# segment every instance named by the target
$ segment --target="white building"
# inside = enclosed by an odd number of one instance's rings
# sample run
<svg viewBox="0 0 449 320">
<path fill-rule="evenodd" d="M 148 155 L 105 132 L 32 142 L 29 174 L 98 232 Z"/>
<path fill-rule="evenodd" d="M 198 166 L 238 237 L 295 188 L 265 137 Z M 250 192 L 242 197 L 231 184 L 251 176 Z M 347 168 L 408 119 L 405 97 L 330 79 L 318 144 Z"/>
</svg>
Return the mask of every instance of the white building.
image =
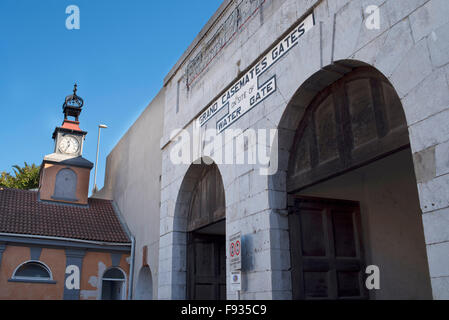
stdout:
<svg viewBox="0 0 449 320">
<path fill-rule="evenodd" d="M 229 240 L 232 235 L 241 232 L 242 299 L 364 298 L 377 299 L 449 299 L 449 3 L 445 0 L 225 0 L 166 77 L 161 91 L 108 156 L 105 186 L 99 195 L 115 201 L 136 239 L 134 298 L 182 299 L 187 298 L 237 298 L 237 292 L 231 290 Z M 378 266 L 380 274 L 380 290 L 367 290 L 365 268 L 370 265 Z M 194 140 L 185 139 L 206 133 L 208 129 L 218 129 L 199 144 L 206 151 L 215 147 L 212 153 L 196 153 Z M 187 163 L 176 163 L 180 155 L 186 156 L 186 141 L 191 156 Z M 273 140 L 264 140 L 262 134 L 276 133 Z M 265 172 L 268 165 L 262 155 L 268 155 L 272 171 Z M 192 164 L 202 158 L 213 165 Z M 243 153 L 243 165 L 238 163 Z"/>
</svg>

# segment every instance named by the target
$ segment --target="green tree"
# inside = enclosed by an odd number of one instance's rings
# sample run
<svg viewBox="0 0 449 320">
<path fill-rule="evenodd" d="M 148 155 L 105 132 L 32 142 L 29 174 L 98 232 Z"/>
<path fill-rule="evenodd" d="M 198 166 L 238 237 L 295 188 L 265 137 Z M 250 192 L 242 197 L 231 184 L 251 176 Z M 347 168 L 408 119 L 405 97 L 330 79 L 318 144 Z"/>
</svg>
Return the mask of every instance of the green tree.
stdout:
<svg viewBox="0 0 449 320">
<path fill-rule="evenodd" d="M 29 165 L 25 162 L 23 167 L 16 165 L 13 166 L 13 171 L 14 175 L 5 171 L 0 173 L 0 185 L 8 188 L 23 189 L 25 190 L 37 188 L 39 185 L 39 178 L 40 166 L 36 166 L 35 164 Z"/>
</svg>

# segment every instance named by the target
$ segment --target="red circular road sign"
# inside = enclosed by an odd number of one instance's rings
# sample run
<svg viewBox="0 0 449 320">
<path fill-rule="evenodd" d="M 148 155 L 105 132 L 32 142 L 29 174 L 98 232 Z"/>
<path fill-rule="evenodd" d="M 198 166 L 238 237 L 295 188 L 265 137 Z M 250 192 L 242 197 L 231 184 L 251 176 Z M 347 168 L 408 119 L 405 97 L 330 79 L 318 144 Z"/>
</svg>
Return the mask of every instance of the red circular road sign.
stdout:
<svg viewBox="0 0 449 320">
<path fill-rule="evenodd" d="M 240 253 L 240 241 L 237 240 L 235 244 L 235 254 L 238 256 Z"/>
<path fill-rule="evenodd" d="M 232 258 L 234 255 L 234 250 L 235 246 L 233 242 L 231 242 L 230 247 L 230 254 Z"/>
</svg>

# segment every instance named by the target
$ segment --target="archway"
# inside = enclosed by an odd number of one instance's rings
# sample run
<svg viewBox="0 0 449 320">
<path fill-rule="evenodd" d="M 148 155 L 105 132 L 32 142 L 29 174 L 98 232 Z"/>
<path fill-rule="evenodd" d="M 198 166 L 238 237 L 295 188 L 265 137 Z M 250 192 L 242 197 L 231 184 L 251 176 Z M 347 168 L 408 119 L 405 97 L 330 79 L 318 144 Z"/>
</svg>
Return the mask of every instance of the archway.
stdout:
<svg viewBox="0 0 449 320">
<path fill-rule="evenodd" d="M 285 193 L 288 198 L 288 222 L 290 238 L 292 298 L 297 299 L 345 299 L 349 298 L 394 299 L 432 298 L 424 238 L 416 182 L 409 144 L 408 130 L 401 102 L 392 85 L 381 73 L 366 64 L 355 61 L 341 61 L 321 70 L 300 87 L 287 107 L 279 126 L 279 152 L 289 159 L 282 171 L 270 179 L 284 179 Z M 377 265 L 380 271 L 380 290 L 367 290 L 365 283 L 367 265 Z"/>
<path fill-rule="evenodd" d="M 152 300 L 153 298 L 153 283 L 151 271 L 149 267 L 147 266 L 143 266 L 139 272 L 137 285 L 136 290 L 136 294 L 135 296 L 137 300 Z"/>
<path fill-rule="evenodd" d="M 120 268 L 116 267 L 112 267 L 107 269 L 102 276 L 101 281 L 101 300 L 124 300 L 126 295 L 126 274 Z"/>
<path fill-rule="evenodd" d="M 225 229 L 225 198 L 222 178 L 217 166 L 211 161 L 204 161 L 204 163 L 191 165 L 186 174 L 181 185 L 175 209 L 175 223 L 180 231 L 183 239 L 180 243 L 184 243 L 185 253 L 184 259 L 186 267 L 185 271 L 186 299 L 212 299 L 217 300 L 226 298 L 226 263 L 225 242 L 226 238 Z"/>
</svg>

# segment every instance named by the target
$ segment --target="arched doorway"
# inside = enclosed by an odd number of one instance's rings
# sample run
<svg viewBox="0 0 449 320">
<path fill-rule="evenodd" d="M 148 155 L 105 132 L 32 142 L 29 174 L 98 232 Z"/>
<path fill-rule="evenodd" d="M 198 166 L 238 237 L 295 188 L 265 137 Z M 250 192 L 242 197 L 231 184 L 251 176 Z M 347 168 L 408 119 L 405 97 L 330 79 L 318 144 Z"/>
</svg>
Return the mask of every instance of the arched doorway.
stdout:
<svg viewBox="0 0 449 320">
<path fill-rule="evenodd" d="M 147 266 L 143 266 L 139 272 L 137 285 L 136 292 L 136 299 L 139 300 L 152 300 L 153 298 L 153 283 L 151 271 L 149 267 Z"/>
<path fill-rule="evenodd" d="M 184 225 L 186 234 L 186 298 L 191 299 L 210 300 L 226 299 L 226 259 L 225 244 L 226 238 L 225 227 L 225 200 L 224 189 L 221 175 L 216 164 L 192 164 L 186 174 L 180 189 L 175 210 L 178 225 Z"/>
<path fill-rule="evenodd" d="M 124 300 L 126 293 L 126 275 L 121 269 L 116 267 L 113 267 L 106 270 L 103 275 L 101 281 L 102 284 L 101 297 L 102 300 Z"/>
<path fill-rule="evenodd" d="M 383 75 L 373 68 L 356 63 L 335 64 L 332 69 L 344 73 L 323 87 L 304 104 L 303 92 L 326 82 L 325 73 L 320 74 L 298 91 L 293 101 L 301 101 L 304 105 L 296 107 L 299 121 L 291 129 L 296 131 L 290 144 L 286 183 L 289 207 L 288 221 L 290 238 L 292 297 L 296 299 L 419 299 L 432 298 L 422 223 L 415 177 L 406 121 L 400 100 L 391 84 Z M 365 269 L 366 265 L 377 265 L 380 270 L 380 290 L 367 290 L 365 284 Z"/>
</svg>

